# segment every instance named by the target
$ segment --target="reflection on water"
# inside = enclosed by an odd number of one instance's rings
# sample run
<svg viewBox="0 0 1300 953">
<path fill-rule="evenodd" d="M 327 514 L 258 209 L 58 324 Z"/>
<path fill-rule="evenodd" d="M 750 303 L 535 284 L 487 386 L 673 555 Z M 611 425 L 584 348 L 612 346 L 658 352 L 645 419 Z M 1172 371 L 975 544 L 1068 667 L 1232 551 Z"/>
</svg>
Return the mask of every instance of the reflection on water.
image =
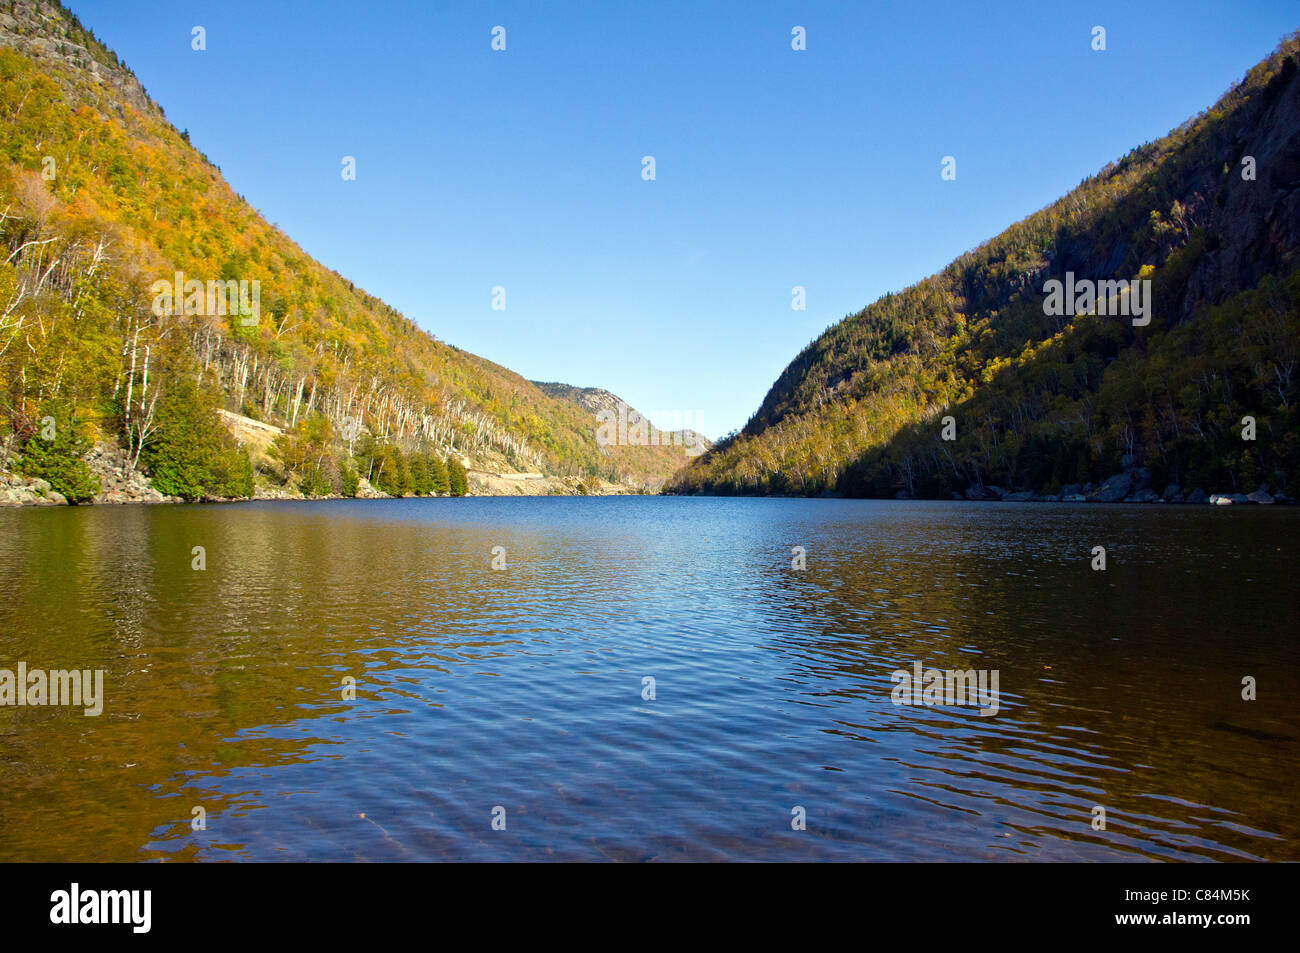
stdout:
<svg viewBox="0 0 1300 953">
<path fill-rule="evenodd" d="M 1300 511 L 1274 509 L 631 498 L 530 498 L 0 510 L 0 667 L 105 668 L 105 712 L 96 719 L 65 708 L 0 707 L 0 860 L 252 859 L 257 860 L 604 859 L 1067 860 L 1300 859 L 1300 820 L 1292 796 L 1300 747 L 1300 602 L 1295 585 Z M 890 673 L 918 661 L 936 668 L 998 670 L 1002 710 L 987 719 L 971 708 L 894 706 Z M 1094 545 L 1107 547 L 1107 571 L 1089 569 Z M 1258 701 L 1241 700 L 1242 677 L 1258 680 Z M 807 549 L 807 570 L 791 570 L 793 546 Z M 491 570 L 492 547 L 506 548 L 507 570 Z M 191 569 L 193 546 L 205 547 L 206 571 Z M 506 808 L 507 830 L 492 830 L 493 807 Z M 793 807 L 806 808 L 807 830 L 792 830 Z M 191 830 L 193 807 L 206 809 L 206 830 Z M 1106 831 L 1093 830 L 1093 806 L 1106 808 Z M 341 681 L 356 678 L 356 700 L 343 701 Z M 642 699 L 643 677 L 655 678 L 655 698 Z"/>
</svg>

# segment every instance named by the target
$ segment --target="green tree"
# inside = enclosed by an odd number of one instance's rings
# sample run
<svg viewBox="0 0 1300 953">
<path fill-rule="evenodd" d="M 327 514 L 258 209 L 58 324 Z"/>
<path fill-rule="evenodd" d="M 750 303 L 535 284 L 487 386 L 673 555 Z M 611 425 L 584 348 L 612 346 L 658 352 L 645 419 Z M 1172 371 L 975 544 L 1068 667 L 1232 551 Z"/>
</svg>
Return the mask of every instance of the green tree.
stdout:
<svg viewBox="0 0 1300 953">
<path fill-rule="evenodd" d="M 382 491 L 392 496 L 401 497 L 411 492 L 411 481 L 408 462 L 400 449 L 390 444 L 382 446 L 380 459 L 376 467 L 376 472 L 372 482 Z"/>
<path fill-rule="evenodd" d="M 383 447 L 370 433 L 363 433 L 356 442 L 354 453 L 358 466 L 358 476 L 363 477 L 373 484 L 376 480 L 376 472 L 383 463 Z"/>
<path fill-rule="evenodd" d="M 143 450 L 141 459 L 151 476 L 154 487 L 163 493 L 192 501 L 207 496 L 252 495 L 251 464 L 217 419 L 217 392 L 197 386 L 191 374 L 182 374 L 172 379 L 166 392 L 160 397 L 156 410 L 156 431 Z"/>
<path fill-rule="evenodd" d="M 248 498 L 253 495 L 255 483 L 253 466 L 247 453 L 234 446 L 226 446 L 223 452 L 214 463 L 213 470 L 215 495 L 230 498 Z"/>
<path fill-rule="evenodd" d="M 359 476 L 350 461 L 345 461 L 341 468 L 341 492 L 344 497 L 355 498 L 359 487 Z"/>
<path fill-rule="evenodd" d="M 317 462 L 313 462 L 307 466 L 300 481 L 300 489 L 305 496 L 323 496 L 331 494 L 334 489 L 332 482 L 329 477 L 328 469 Z"/>
<path fill-rule="evenodd" d="M 24 448 L 19 470 L 26 476 L 46 480 L 53 491 L 60 493 L 71 503 L 85 502 L 93 498 L 101 490 L 100 479 L 91 472 L 83 458 L 90 446 L 79 423 L 63 409 L 47 406 L 42 417 L 42 428 L 28 440 Z M 45 439 L 52 429 L 52 439 Z"/>
<path fill-rule="evenodd" d="M 432 454 L 429 457 L 429 468 L 430 494 L 435 495 L 443 495 L 449 492 L 448 472 L 446 466 L 440 457 Z"/>
<path fill-rule="evenodd" d="M 465 469 L 457 457 L 452 456 L 447 462 L 449 489 L 451 495 L 457 497 L 466 495 L 468 488 L 467 475 Z"/>
<path fill-rule="evenodd" d="M 409 467 L 411 486 L 411 491 L 417 496 L 429 495 L 432 491 L 432 487 L 427 459 L 423 453 L 417 451 L 410 455 Z"/>
</svg>

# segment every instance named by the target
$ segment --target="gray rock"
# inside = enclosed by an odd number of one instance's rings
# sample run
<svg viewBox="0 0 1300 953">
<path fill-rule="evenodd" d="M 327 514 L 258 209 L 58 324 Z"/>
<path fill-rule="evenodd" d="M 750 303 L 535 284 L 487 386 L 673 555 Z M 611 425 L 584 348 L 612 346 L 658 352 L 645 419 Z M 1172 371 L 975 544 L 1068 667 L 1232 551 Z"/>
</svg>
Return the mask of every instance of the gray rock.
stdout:
<svg viewBox="0 0 1300 953">
<path fill-rule="evenodd" d="M 911 496 L 907 490 L 901 490 L 901 489 L 895 493 L 894 498 L 897 500 L 910 500 Z"/>
<path fill-rule="evenodd" d="M 1199 488 L 1195 488 L 1186 495 L 1185 502 L 1192 504 L 1204 504 L 1209 502 L 1205 491 Z"/>
<path fill-rule="evenodd" d="M 998 499 L 998 496 L 992 493 L 990 488 L 978 484 L 970 487 L 966 490 L 965 495 L 967 500 L 978 501 L 986 501 Z"/>
<path fill-rule="evenodd" d="M 1064 486 L 1061 490 L 1061 496 L 1075 495 L 1084 493 L 1082 485 L 1076 483 Z"/>
<path fill-rule="evenodd" d="M 1096 502 L 1110 503 L 1122 501 L 1133 490 L 1133 480 L 1128 473 L 1114 475 L 1110 478 L 1099 488 L 1089 495 L 1089 499 Z"/>
<path fill-rule="evenodd" d="M 1035 493 L 1028 491 L 1017 491 L 1019 492 L 1007 493 L 1002 497 L 1003 501 L 1012 502 L 1027 502 L 1032 501 L 1035 497 Z"/>
<path fill-rule="evenodd" d="M 1075 503 L 1085 502 L 1088 500 L 1084 495 L 1076 493 L 1077 494 L 1064 494 L 1060 497 L 1062 502 Z"/>
<path fill-rule="evenodd" d="M 1168 503 L 1182 502 L 1182 496 L 1181 487 L 1177 484 L 1171 484 L 1165 488 L 1161 497 L 1162 501 Z"/>
<path fill-rule="evenodd" d="M 1267 505 L 1271 505 L 1275 502 L 1273 497 L 1266 489 L 1262 488 L 1252 493 L 1247 495 L 1247 500 L 1252 503 Z"/>
<path fill-rule="evenodd" d="M 956 501 L 963 501 L 966 499 L 960 492 L 953 491 L 951 494 L 951 498 Z"/>
</svg>

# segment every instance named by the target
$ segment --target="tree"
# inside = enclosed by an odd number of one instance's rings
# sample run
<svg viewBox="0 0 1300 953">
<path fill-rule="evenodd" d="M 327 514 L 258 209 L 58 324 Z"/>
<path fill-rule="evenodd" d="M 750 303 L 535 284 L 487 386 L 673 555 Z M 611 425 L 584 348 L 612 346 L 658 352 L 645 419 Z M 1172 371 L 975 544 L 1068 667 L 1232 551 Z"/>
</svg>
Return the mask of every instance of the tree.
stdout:
<svg viewBox="0 0 1300 953">
<path fill-rule="evenodd" d="M 448 472 L 446 466 L 440 457 L 432 454 L 429 457 L 429 471 L 430 491 L 431 495 L 442 495 L 449 492 Z"/>
<path fill-rule="evenodd" d="M 341 492 L 344 497 L 355 498 L 359 487 L 359 476 L 350 461 L 345 461 L 341 468 Z"/>
<path fill-rule="evenodd" d="M 409 468 L 412 493 L 417 496 L 429 495 L 432 491 L 428 462 L 424 454 L 417 451 L 410 455 Z"/>
<path fill-rule="evenodd" d="M 453 456 L 448 459 L 447 463 L 449 490 L 451 495 L 457 497 L 466 495 L 468 488 L 467 475 L 464 467 L 458 458 Z"/>
<path fill-rule="evenodd" d="M 190 374 L 175 377 L 169 390 L 160 398 L 157 406 L 155 434 L 143 448 L 142 459 L 151 476 L 154 487 L 163 493 L 195 501 L 205 496 L 247 496 L 252 494 L 252 470 L 246 454 L 238 448 L 217 419 L 217 396 L 214 391 L 198 387 Z"/>
<path fill-rule="evenodd" d="M 381 449 L 372 481 L 376 487 L 391 496 L 401 497 L 411 492 L 411 480 L 409 466 L 401 450 L 390 444 L 384 444 Z"/>
<path fill-rule="evenodd" d="M 24 446 L 20 469 L 25 476 L 47 480 L 53 491 L 60 493 L 72 504 L 90 500 L 101 491 L 100 479 L 91 473 L 83 457 L 90 446 L 79 423 L 62 409 L 47 405 L 43 418 L 42 432 L 35 433 Z M 46 427 L 52 428 L 52 438 L 48 440 Z"/>
<path fill-rule="evenodd" d="M 312 462 L 305 470 L 300 481 L 299 487 L 304 496 L 325 496 L 331 494 L 334 488 L 327 469 L 318 463 Z"/>
</svg>

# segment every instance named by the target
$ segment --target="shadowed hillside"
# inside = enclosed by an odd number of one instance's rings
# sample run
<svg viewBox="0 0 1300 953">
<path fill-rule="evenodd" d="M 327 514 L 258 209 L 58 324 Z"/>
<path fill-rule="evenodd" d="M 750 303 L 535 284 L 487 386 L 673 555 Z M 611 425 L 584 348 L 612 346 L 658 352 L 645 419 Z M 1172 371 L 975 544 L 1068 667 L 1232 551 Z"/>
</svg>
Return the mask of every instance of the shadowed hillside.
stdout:
<svg viewBox="0 0 1300 953">
<path fill-rule="evenodd" d="M 1267 484 L 1276 492 L 1300 485 L 1300 425 L 1296 411 L 1300 333 L 1300 84 L 1294 35 L 1215 104 L 1162 139 L 1135 149 L 1059 199 L 911 288 L 885 297 L 827 330 L 800 353 L 782 373 L 747 426 L 680 473 L 670 485 L 675 492 L 768 493 L 984 497 L 985 486 L 1049 494 L 1085 490 L 1124 468 L 1132 492 L 1172 486 L 1171 500 L 1190 487 L 1242 492 Z M 1149 280 L 1152 306 L 1148 325 L 1100 312 L 1099 301 L 1070 316 L 1045 314 L 1045 286 L 1071 276 L 1090 281 Z"/>
</svg>

